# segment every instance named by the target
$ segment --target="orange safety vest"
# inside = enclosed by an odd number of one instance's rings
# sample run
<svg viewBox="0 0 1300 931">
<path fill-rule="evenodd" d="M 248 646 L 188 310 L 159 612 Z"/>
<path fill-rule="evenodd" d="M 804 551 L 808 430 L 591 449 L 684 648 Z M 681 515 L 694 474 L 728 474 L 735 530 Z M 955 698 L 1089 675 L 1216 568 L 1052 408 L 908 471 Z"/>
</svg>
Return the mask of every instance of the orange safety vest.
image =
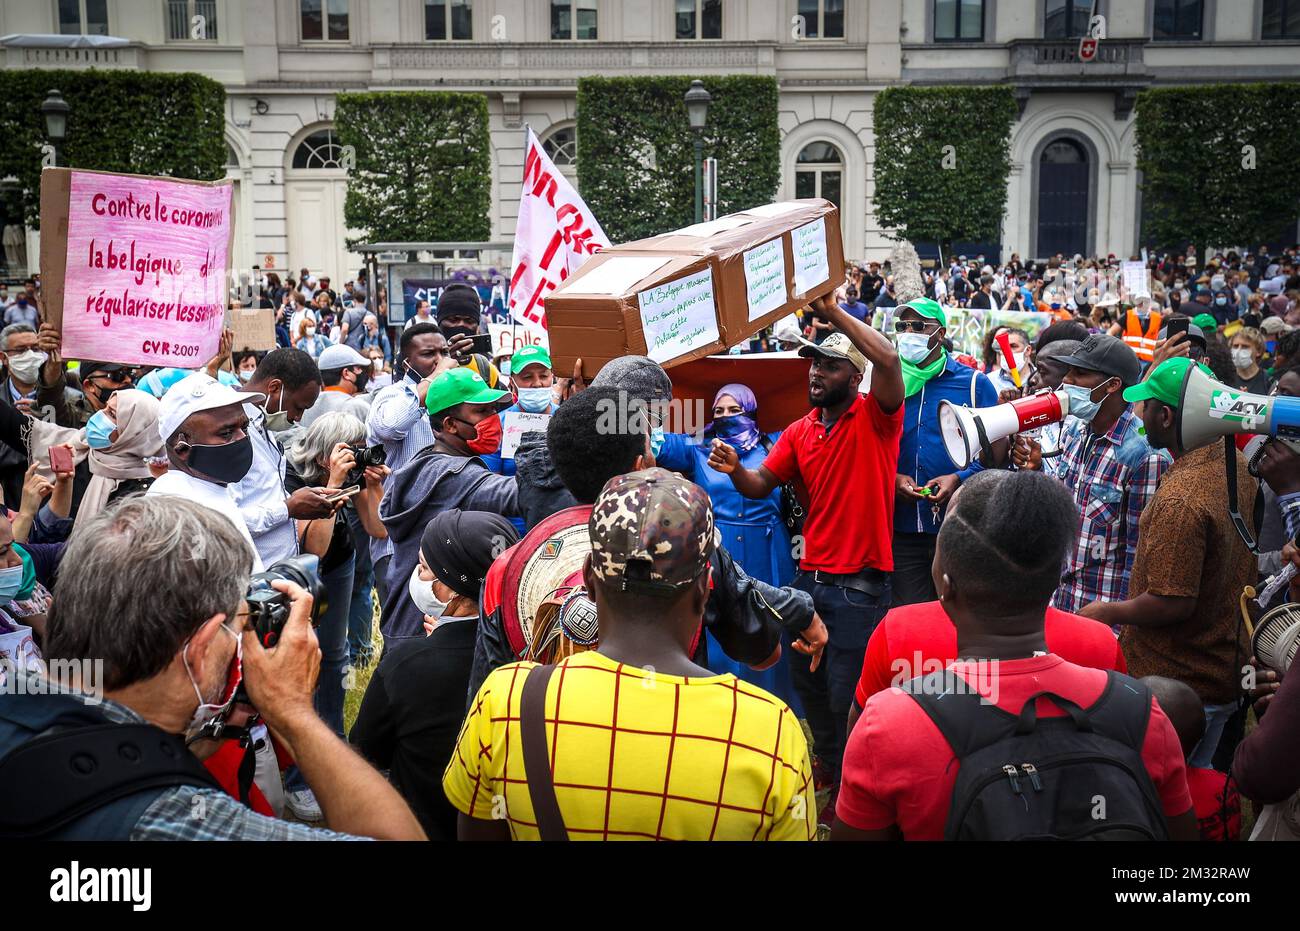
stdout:
<svg viewBox="0 0 1300 931">
<path fill-rule="evenodd" d="M 1154 310 L 1150 313 L 1149 322 L 1145 335 L 1141 329 L 1140 316 L 1131 309 L 1126 316 L 1126 323 L 1123 341 L 1130 346 L 1141 361 L 1148 362 L 1153 361 L 1153 352 L 1157 342 L 1161 324 L 1161 314 Z"/>
</svg>

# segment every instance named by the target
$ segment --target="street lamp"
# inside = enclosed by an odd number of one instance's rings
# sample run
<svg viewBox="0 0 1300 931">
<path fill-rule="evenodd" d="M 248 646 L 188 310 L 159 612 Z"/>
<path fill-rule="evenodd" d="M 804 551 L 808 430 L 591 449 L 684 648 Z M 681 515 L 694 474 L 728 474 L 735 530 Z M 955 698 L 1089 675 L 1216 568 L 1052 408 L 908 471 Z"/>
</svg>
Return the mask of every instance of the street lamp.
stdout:
<svg viewBox="0 0 1300 931">
<path fill-rule="evenodd" d="M 66 138 L 67 117 L 70 107 L 57 89 L 51 89 L 48 93 L 40 108 L 45 120 L 47 137 L 55 150 L 55 165 L 58 165 L 58 147 Z"/>
<path fill-rule="evenodd" d="M 703 141 L 702 136 L 707 120 L 707 114 L 711 96 L 700 80 L 696 79 L 691 84 L 684 97 L 690 129 L 693 134 L 695 181 L 695 223 L 701 222 L 703 215 L 703 196 L 702 175 Z"/>
</svg>

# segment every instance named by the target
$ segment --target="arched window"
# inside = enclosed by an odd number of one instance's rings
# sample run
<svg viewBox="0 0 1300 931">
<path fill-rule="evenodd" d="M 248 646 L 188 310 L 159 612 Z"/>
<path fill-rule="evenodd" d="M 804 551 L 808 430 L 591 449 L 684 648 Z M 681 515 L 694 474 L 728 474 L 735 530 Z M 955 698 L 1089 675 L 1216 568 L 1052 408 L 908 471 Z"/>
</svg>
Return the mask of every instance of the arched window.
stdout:
<svg viewBox="0 0 1300 931">
<path fill-rule="evenodd" d="M 226 146 L 226 168 L 228 173 L 237 173 L 240 168 L 240 161 L 236 152 L 231 144 L 227 141 Z"/>
<path fill-rule="evenodd" d="M 1075 164 L 1086 163 L 1087 159 L 1086 154 L 1077 142 L 1067 139 L 1059 139 L 1052 142 L 1044 148 L 1040 161 L 1044 163 L 1063 164 Z"/>
<path fill-rule="evenodd" d="M 795 198 L 823 198 L 840 207 L 843 176 L 844 160 L 838 148 L 830 142 L 816 141 L 805 146 L 797 157 L 795 176 Z"/>
<path fill-rule="evenodd" d="M 294 152 L 292 163 L 293 169 L 342 169 L 342 145 L 333 129 L 323 129 L 311 134 L 302 141 Z"/>
<path fill-rule="evenodd" d="M 576 166 L 576 128 L 571 126 L 553 131 L 543 142 L 543 149 L 555 165 L 561 169 Z"/>
</svg>

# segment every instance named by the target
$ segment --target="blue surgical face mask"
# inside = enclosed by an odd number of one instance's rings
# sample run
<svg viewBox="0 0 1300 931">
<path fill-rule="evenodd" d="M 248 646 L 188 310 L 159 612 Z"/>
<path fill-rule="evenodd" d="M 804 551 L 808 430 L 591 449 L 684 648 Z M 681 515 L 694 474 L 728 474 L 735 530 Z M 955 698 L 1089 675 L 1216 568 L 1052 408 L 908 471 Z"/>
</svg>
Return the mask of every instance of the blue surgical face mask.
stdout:
<svg viewBox="0 0 1300 931">
<path fill-rule="evenodd" d="M 1066 391 L 1069 397 L 1069 407 L 1068 416 L 1074 417 L 1086 423 L 1091 423 L 1100 409 L 1101 401 L 1092 400 L 1092 393 L 1097 389 L 1090 389 L 1079 385 L 1063 384 L 1062 388 Z"/>
<path fill-rule="evenodd" d="M 929 334 L 902 333 L 897 335 L 897 349 L 901 358 L 913 364 L 917 364 L 924 360 L 931 351 Z"/>
<path fill-rule="evenodd" d="M 88 446 L 92 449 L 105 449 L 112 445 L 111 435 L 116 429 L 116 425 L 108 416 L 105 411 L 101 410 L 92 415 L 87 422 L 85 438 Z"/>
<path fill-rule="evenodd" d="M 22 564 L 16 566 L 0 569 L 0 603 L 6 603 L 13 600 L 20 590 L 22 586 L 24 568 Z"/>
<path fill-rule="evenodd" d="M 533 413 L 543 413 L 549 410 L 553 398 L 552 387 L 522 388 L 517 388 L 517 403 L 522 411 Z"/>
<path fill-rule="evenodd" d="M 1226 297 L 1220 297 L 1215 300 L 1216 305 L 1221 306 L 1225 306 L 1227 302 Z"/>
<path fill-rule="evenodd" d="M 658 457 L 665 443 L 665 434 L 662 427 L 656 427 L 652 429 L 650 436 L 651 452 L 653 456 Z"/>
</svg>

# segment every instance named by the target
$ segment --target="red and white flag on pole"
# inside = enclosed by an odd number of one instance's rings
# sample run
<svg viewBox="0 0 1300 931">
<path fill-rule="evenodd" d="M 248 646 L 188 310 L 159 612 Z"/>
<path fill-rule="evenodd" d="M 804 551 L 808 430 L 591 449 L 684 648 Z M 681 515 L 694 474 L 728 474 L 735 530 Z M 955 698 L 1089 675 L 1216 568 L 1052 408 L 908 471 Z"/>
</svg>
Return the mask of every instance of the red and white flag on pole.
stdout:
<svg viewBox="0 0 1300 931">
<path fill-rule="evenodd" d="M 608 246 L 610 242 L 588 208 L 568 181 L 554 166 L 531 129 L 526 128 L 526 156 L 512 260 L 512 272 L 508 302 L 510 314 L 519 324 L 544 332 L 546 328 L 545 297 L 595 253 Z"/>
</svg>

